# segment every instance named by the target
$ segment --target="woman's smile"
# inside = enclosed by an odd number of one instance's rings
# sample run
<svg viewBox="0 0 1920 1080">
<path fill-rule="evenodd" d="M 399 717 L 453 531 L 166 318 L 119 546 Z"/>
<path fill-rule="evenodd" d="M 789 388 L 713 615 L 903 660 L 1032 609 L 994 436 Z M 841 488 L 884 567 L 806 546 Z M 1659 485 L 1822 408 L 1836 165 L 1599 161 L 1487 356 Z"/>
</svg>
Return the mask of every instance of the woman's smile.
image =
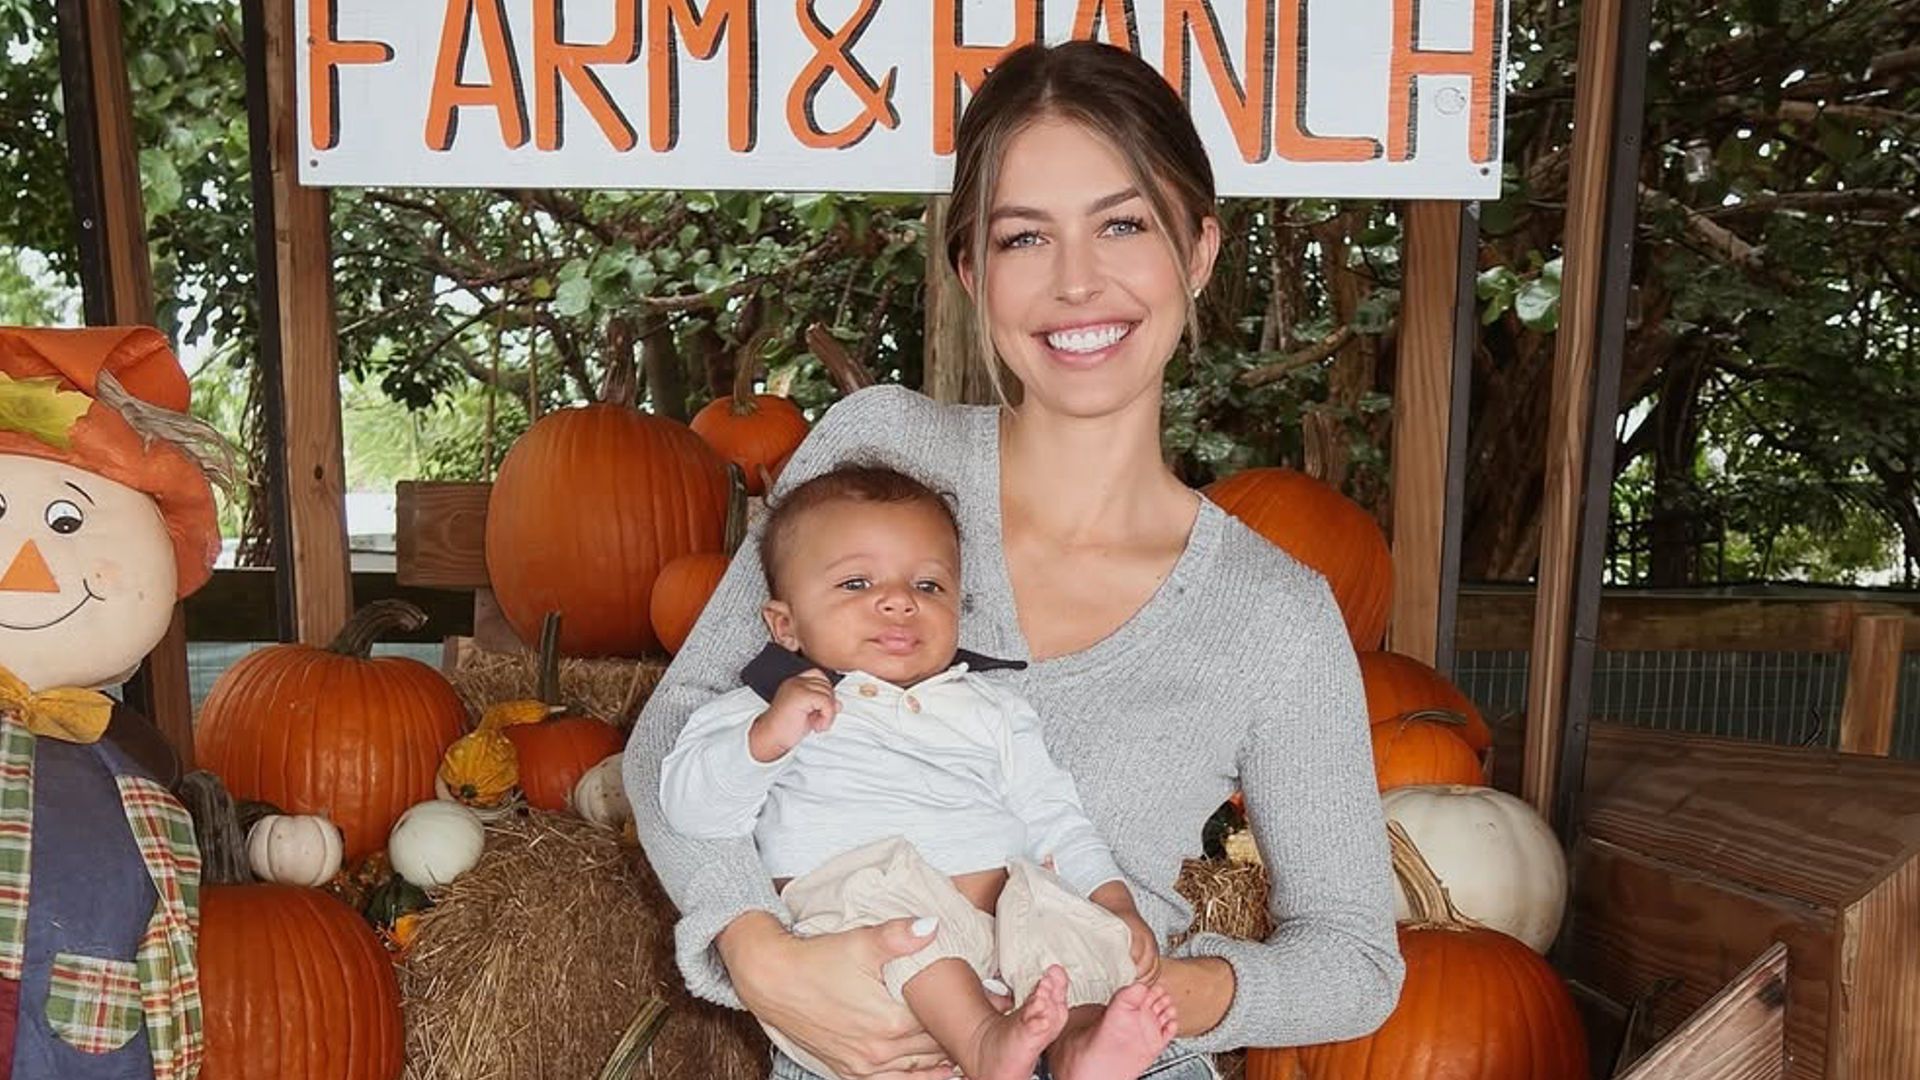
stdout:
<svg viewBox="0 0 1920 1080">
<path fill-rule="evenodd" d="M 1070 368 L 1091 368 L 1105 361 L 1128 339 L 1139 324 L 1133 321 L 1104 321 L 1051 329 L 1035 335 L 1055 363 Z"/>
</svg>

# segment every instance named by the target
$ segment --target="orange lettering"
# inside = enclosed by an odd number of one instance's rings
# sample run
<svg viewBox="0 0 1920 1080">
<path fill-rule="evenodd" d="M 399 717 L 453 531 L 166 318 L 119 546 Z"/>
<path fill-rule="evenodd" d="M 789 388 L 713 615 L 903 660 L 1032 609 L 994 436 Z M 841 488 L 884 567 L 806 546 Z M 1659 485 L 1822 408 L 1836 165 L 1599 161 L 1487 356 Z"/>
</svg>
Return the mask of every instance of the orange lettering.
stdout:
<svg viewBox="0 0 1920 1080">
<path fill-rule="evenodd" d="M 1209 0 L 1165 0 L 1163 73 L 1185 99 L 1191 99 L 1190 41 L 1197 37 L 1205 66 L 1245 162 L 1258 163 L 1267 158 L 1272 118 L 1268 106 L 1269 68 L 1272 61 L 1273 31 L 1268 0 L 1245 0 L 1246 14 L 1245 52 L 1247 72 L 1244 88 L 1227 53 L 1224 37 Z M 1189 36 L 1198 24 L 1204 24 L 1204 33 Z"/>
<path fill-rule="evenodd" d="M 1138 25 L 1133 0 L 1081 0 L 1075 19 L 1072 37 L 1077 40 L 1098 40 L 1103 26 L 1107 43 L 1138 54 Z"/>
<path fill-rule="evenodd" d="M 1274 153 L 1281 159 L 1298 162 L 1357 162 L 1373 160 L 1381 154 L 1381 144 L 1373 138 L 1360 136 L 1324 136 L 1312 134 L 1306 126 L 1306 90 L 1308 63 L 1305 28 L 1305 0 L 1280 0 L 1276 32 Z"/>
<path fill-rule="evenodd" d="M 537 0 L 533 3 L 536 146 L 545 152 L 559 149 L 564 142 L 563 83 L 570 88 L 616 150 L 626 152 L 637 144 L 637 133 L 589 65 L 602 64 L 630 65 L 640 56 L 639 0 L 622 0 L 614 6 L 615 25 L 612 38 L 604 44 L 578 44 L 565 41 L 564 8 L 566 0 Z"/>
<path fill-rule="evenodd" d="M 333 0 L 309 0 L 309 91 L 312 101 L 310 112 L 310 137 L 313 149 L 332 150 L 339 142 L 338 101 L 339 97 L 338 68 L 345 65 L 374 65 L 387 63 L 393 59 L 393 49 L 385 43 L 370 41 L 343 41 L 338 38 L 337 11 Z"/>
<path fill-rule="evenodd" d="M 961 80 L 971 90 L 977 89 L 993 65 L 1008 52 L 1039 38 L 1043 0 L 1016 0 L 1014 40 L 1003 45 L 965 45 L 960 0 L 934 0 L 933 28 L 934 106 L 934 150 L 936 154 L 951 155 L 961 108 Z"/>
<path fill-rule="evenodd" d="M 1472 47 L 1466 52 L 1419 49 L 1419 0 L 1394 0 L 1387 139 L 1387 158 L 1392 161 L 1407 161 L 1417 149 L 1417 80 L 1421 75 L 1464 75 L 1470 78 L 1469 109 L 1470 157 L 1476 164 L 1493 161 L 1493 121 L 1497 44 L 1503 32 L 1497 0 L 1474 0 Z"/>
<path fill-rule="evenodd" d="M 900 117 L 891 100 L 899 69 L 891 68 L 878 84 L 850 52 L 872 19 L 878 0 L 863 0 L 838 32 L 831 32 L 813 9 L 813 0 L 796 0 L 796 12 L 802 31 L 816 52 L 790 89 L 787 106 L 789 128 L 803 145 L 817 149 L 842 149 L 857 144 L 871 132 L 876 123 L 891 129 L 899 127 Z M 862 104 L 862 114 L 831 133 L 821 129 L 813 108 L 815 97 L 836 74 Z"/>
<path fill-rule="evenodd" d="M 432 89 L 426 135 L 427 146 L 436 151 L 450 150 L 458 128 L 458 109 L 464 107 L 490 107 L 497 112 L 503 143 L 513 149 L 526 144 L 528 126 L 522 89 L 503 0 L 448 0 Z M 462 83 L 469 38 L 477 24 L 489 78 L 483 83 Z"/>
<path fill-rule="evenodd" d="M 694 7 L 694 0 L 655 0 L 648 17 L 650 59 L 649 78 L 650 145 L 656 152 L 668 152 L 677 144 L 679 123 L 678 36 L 685 34 L 687 52 L 698 60 L 711 60 L 725 43 L 727 47 L 727 78 L 729 147 L 736 153 L 750 152 L 756 144 L 757 76 L 753 64 L 758 51 L 754 0 L 708 0 L 703 14 Z"/>
</svg>

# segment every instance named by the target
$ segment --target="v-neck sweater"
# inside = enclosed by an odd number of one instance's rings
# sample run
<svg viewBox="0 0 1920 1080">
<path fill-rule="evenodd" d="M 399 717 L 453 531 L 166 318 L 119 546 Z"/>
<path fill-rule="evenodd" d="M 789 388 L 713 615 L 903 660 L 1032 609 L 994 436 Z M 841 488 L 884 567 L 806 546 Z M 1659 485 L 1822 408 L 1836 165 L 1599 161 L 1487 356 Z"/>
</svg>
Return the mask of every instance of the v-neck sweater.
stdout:
<svg viewBox="0 0 1920 1080">
<path fill-rule="evenodd" d="M 1004 677 L 1037 709 L 1046 748 L 1073 779 L 1089 817 L 1108 843 L 1144 918 L 1166 942 L 1186 932 L 1194 913 L 1174 888 L 1184 860 L 1200 856 L 1202 825 L 1237 787 L 1244 791 L 1253 833 L 1271 880 L 1268 904 L 1275 930 L 1263 943 L 1204 933 L 1185 938 L 1169 955 L 1222 957 L 1234 968 L 1235 998 L 1219 1025 L 1187 1042 L 1200 1051 L 1305 1044 L 1357 1037 L 1378 1028 L 1396 1003 L 1403 972 L 1393 924 L 1394 895 L 1356 657 L 1326 581 L 1203 498 L 1182 554 L 1145 604 L 1107 637 L 1073 653 L 1033 660 L 1019 622 L 1002 543 L 998 408 L 938 404 L 904 387 L 876 386 L 851 394 L 828 411 L 782 472 L 771 498 L 841 463 L 880 463 L 915 475 L 952 499 L 961 533 L 962 647 L 1029 665 Z M 643 712 L 625 752 L 624 776 L 647 857 L 682 916 L 676 927 L 677 958 L 692 994 L 740 1007 L 712 939 L 736 917 L 758 909 L 789 923 L 751 840 L 693 840 L 668 827 L 660 803 L 661 764 L 694 709 L 739 685 L 740 670 L 766 643 L 759 611 L 768 594 L 758 559 L 756 525 Z"/>
</svg>

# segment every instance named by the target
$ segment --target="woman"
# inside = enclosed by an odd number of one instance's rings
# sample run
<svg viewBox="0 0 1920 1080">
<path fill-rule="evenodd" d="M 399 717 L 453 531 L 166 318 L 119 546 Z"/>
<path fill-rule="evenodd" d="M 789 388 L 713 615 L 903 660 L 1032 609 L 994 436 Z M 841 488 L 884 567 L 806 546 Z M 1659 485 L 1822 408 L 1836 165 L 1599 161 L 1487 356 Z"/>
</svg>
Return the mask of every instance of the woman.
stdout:
<svg viewBox="0 0 1920 1080">
<path fill-rule="evenodd" d="M 1186 930 L 1192 913 L 1173 888 L 1183 859 L 1198 853 L 1203 822 L 1237 785 L 1245 791 L 1255 835 L 1271 872 L 1275 933 L 1264 943 L 1198 935 L 1171 952 L 1159 977 L 1177 1001 L 1182 1040 L 1146 1074 L 1162 1080 L 1213 1075 L 1204 1053 L 1248 1045 L 1286 1045 L 1359 1037 L 1390 1013 L 1403 975 L 1392 926 L 1392 892 L 1354 654 L 1326 583 L 1182 484 L 1164 465 L 1160 444 L 1163 369 L 1189 327 L 1220 242 L 1210 166 L 1186 110 L 1163 78 L 1128 52 L 1087 42 L 1012 52 L 975 95 L 959 126 L 947 252 L 975 303 L 988 371 L 997 357 L 1018 384 L 1019 404 L 1004 408 L 937 405 L 901 387 L 871 387 L 831 408 L 782 474 L 782 490 L 849 457 L 879 457 L 954 494 L 962 534 L 963 646 L 1028 664 L 1014 679 L 1039 710 L 1052 756 L 1068 770 L 1161 941 Z M 801 940 L 785 932 L 783 911 L 750 843 L 693 843 L 666 829 L 658 804 L 659 764 L 693 707 L 738 683 L 740 669 L 764 644 L 756 615 L 766 590 L 751 545 L 743 550 L 642 717 L 626 755 L 626 782 L 649 858 L 683 915 L 677 929 L 679 960 L 694 994 L 748 1008 L 846 1077 L 948 1077 L 935 1045 L 878 983 L 881 962 L 922 946 L 907 922 Z M 776 1058 L 775 1077 L 806 1077 L 792 1062 Z"/>
</svg>

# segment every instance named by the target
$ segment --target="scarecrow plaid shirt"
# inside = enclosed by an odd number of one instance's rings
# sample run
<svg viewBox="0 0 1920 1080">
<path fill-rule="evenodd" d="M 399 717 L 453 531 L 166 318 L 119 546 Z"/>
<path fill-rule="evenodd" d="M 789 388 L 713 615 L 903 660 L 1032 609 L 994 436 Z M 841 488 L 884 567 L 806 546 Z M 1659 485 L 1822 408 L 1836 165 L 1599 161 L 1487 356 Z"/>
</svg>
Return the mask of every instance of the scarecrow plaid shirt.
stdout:
<svg viewBox="0 0 1920 1080">
<path fill-rule="evenodd" d="M 197 930 L 200 859 L 187 811 L 160 785 L 140 776 L 115 776 L 127 821 L 159 898 L 136 955 L 133 976 L 120 964 L 97 958 L 63 955 L 51 977 L 47 1007 L 48 1023 L 78 1049 L 104 1052 L 124 1043 L 126 1031 L 144 1021 L 156 1080 L 191 1080 L 198 1075 L 204 1054 L 204 1029 L 194 941 Z M 30 886 L 35 738 L 8 711 L 0 711 L 0 979 L 20 980 L 23 976 Z"/>
</svg>

